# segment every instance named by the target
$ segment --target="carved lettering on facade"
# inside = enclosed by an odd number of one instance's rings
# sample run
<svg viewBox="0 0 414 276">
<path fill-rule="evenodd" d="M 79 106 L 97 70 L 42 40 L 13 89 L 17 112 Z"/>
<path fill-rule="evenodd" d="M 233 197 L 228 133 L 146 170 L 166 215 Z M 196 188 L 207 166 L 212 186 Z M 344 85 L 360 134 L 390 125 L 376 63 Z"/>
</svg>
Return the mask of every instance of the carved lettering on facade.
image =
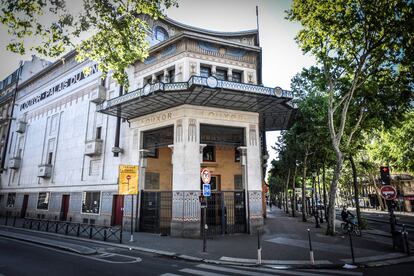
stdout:
<svg viewBox="0 0 414 276">
<path fill-rule="evenodd" d="M 238 121 L 247 121 L 247 116 L 240 114 L 229 112 L 210 111 L 203 111 L 203 117 L 205 117 L 223 120 Z"/>
<path fill-rule="evenodd" d="M 166 121 L 172 119 L 172 112 L 167 112 L 165 113 L 159 114 L 148 117 L 139 120 L 140 124 L 149 124 Z"/>
</svg>

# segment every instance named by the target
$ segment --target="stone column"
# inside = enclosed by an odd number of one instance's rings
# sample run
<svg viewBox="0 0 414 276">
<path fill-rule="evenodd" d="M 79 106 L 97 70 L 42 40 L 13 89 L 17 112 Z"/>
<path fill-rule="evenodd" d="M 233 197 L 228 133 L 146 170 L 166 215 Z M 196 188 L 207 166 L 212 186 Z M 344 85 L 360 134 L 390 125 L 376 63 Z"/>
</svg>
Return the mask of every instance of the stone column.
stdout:
<svg viewBox="0 0 414 276">
<path fill-rule="evenodd" d="M 260 148 L 260 144 L 258 140 L 257 129 L 257 125 L 250 125 L 248 130 L 246 139 L 247 143 L 246 150 L 246 163 L 244 172 L 245 172 L 246 185 L 248 192 L 246 199 L 246 201 L 248 200 L 246 208 L 248 208 L 249 220 L 248 224 L 250 233 L 252 234 L 256 233 L 257 229 L 263 227 L 262 204 L 262 180 L 261 169 Z"/>
<path fill-rule="evenodd" d="M 187 118 L 176 120 L 175 127 L 175 136 L 172 159 L 173 165 L 173 194 L 171 232 L 171 236 L 196 237 L 200 237 L 200 205 L 199 201 L 200 189 L 200 168 L 199 124 L 195 119 Z"/>
</svg>

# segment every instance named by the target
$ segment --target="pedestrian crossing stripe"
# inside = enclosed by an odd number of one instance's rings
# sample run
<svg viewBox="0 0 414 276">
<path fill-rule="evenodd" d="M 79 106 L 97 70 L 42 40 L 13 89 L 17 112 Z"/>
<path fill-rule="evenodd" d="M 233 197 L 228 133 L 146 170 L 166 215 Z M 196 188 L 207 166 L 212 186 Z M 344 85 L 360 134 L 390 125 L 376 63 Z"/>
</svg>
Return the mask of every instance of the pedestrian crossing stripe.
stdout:
<svg viewBox="0 0 414 276">
<path fill-rule="evenodd" d="M 237 275 L 266 276 L 281 275 L 279 276 L 287 275 L 310 276 L 326 276 L 330 275 L 345 276 L 360 276 L 364 274 L 362 272 L 354 271 L 347 271 L 336 269 L 290 269 L 292 270 L 260 267 L 251 267 L 229 266 L 220 266 L 205 264 L 200 264 L 190 268 L 184 268 L 178 271 L 184 274 L 165 273 L 160 276 L 168 276 L 191 275 L 209 276 L 230 275 L 230 274 Z"/>
</svg>

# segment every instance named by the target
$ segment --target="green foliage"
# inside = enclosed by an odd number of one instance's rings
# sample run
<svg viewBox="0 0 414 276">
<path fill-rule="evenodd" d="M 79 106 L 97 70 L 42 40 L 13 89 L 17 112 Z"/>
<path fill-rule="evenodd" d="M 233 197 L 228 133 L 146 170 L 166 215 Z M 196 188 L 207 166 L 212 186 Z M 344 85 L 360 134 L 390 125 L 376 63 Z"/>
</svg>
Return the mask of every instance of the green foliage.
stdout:
<svg viewBox="0 0 414 276">
<path fill-rule="evenodd" d="M 388 129 L 384 129 L 375 133 L 377 135 L 371 135 L 372 139 L 371 143 L 367 145 L 368 152 L 372 159 L 377 160 L 377 166 L 382 165 L 389 164 L 394 172 L 405 172 L 414 173 L 414 111 L 411 111 L 405 114 L 404 118 L 399 126 L 395 126 Z"/>
<path fill-rule="evenodd" d="M 148 27 L 144 17 L 156 18 L 163 16 L 162 4 L 165 8 L 177 5 L 175 0 L 84 0 L 82 12 L 74 14 L 67 10 L 65 0 L 1 0 L 0 22 L 7 28 L 9 34 L 12 38 L 6 49 L 23 55 L 26 51 L 25 39 L 29 38 L 33 41 L 40 40 L 37 44 L 29 49 L 47 57 L 57 57 L 69 49 L 77 48 L 77 61 L 81 62 L 87 59 L 97 62 L 99 70 L 103 72 L 103 78 L 111 71 L 118 83 L 128 88 L 128 80 L 126 69 L 137 61 L 143 61 L 148 55 L 149 45 L 145 38 Z M 74 45 L 73 40 L 85 33 L 91 34 L 89 38 L 83 41 L 78 45 Z"/>
</svg>

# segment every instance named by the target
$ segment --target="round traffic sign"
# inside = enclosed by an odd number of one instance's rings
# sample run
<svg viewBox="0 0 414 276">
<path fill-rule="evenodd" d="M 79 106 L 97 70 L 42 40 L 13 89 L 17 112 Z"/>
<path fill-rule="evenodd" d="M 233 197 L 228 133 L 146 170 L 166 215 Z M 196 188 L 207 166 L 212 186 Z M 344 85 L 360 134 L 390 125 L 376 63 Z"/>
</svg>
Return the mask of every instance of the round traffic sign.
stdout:
<svg viewBox="0 0 414 276">
<path fill-rule="evenodd" d="M 132 178 L 131 177 L 130 175 L 127 175 L 126 178 L 128 181 Z"/>
<path fill-rule="evenodd" d="M 389 185 L 386 185 L 381 187 L 380 192 L 382 196 L 385 200 L 394 200 L 397 196 L 397 192 L 395 188 L 393 186 Z"/>
<path fill-rule="evenodd" d="M 204 183 L 210 183 L 211 177 L 210 171 L 206 168 L 205 168 L 201 170 L 201 174 L 200 175 L 203 182 Z"/>
</svg>

